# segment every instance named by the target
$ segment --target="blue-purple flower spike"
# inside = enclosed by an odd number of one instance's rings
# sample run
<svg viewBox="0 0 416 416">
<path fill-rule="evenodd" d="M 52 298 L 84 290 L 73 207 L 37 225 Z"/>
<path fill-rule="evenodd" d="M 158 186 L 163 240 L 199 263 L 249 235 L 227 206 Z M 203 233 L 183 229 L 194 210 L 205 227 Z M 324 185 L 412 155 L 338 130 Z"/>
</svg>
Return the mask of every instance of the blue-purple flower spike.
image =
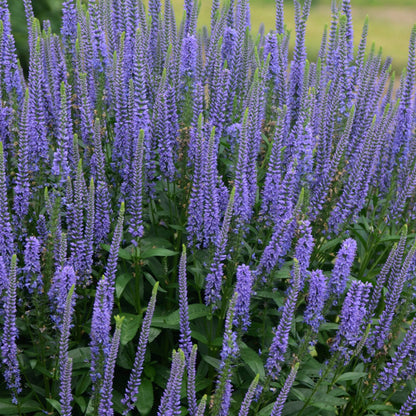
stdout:
<svg viewBox="0 0 416 416">
<path fill-rule="evenodd" d="M 72 361 L 68 355 L 70 330 L 72 317 L 74 306 L 74 293 L 75 285 L 72 285 L 67 294 L 62 320 L 63 321 L 61 331 L 59 347 L 59 359 L 58 357 L 60 376 L 60 402 L 63 416 L 71 416 L 72 412 L 71 402 L 72 400 L 71 387 Z"/>
<path fill-rule="evenodd" d="M 228 416 L 231 402 L 232 386 L 231 380 L 232 372 L 232 366 L 233 362 L 237 357 L 239 353 L 239 348 L 237 342 L 237 334 L 233 328 L 233 324 L 235 313 L 235 308 L 238 296 L 238 292 L 234 292 L 234 294 L 230 301 L 225 321 L 225 325 L 222 348 L 220 355 L 220 362 L 219 375 L 215 392 L 213 408 L 215 413 L 222 416 Z"/>
<path fill-rule="evenodd" d="M 416 389 L 415 387 L 409 395 L 405 402 L 400 409 L 398 413 L 395 413 L 395 416 L 411 416 L 413 408 L 416 406 Z"/>
<path fill-rule="evenodd" d="M 325 302 L 328 296 L 327 287 L 327 280 L 325 276 L 321 270 L 315 270 L 310 273 L 309 284 L 309 289 L 307 295 L 307 304 L 306 309 L 304 315 L 304 319 L 307 324 L 311 326 L 312 330 L 316 333 L 318 333 L 320 324 L 325 320 L 322 314 Z"/>
<path fill-rule="evenodd" d="M 246 331 L 250 325 L 250 313 L 249 309 L 252 292 L 252 288 L 254 280 L 254 274 L 247 265 L 240 265 L 237 269 L 237 276 L 236 291 L 238 295 L 235 307 L 235 311 L 233 323 L 236 327 L 240 327 L 242 331 Z"/>
<path fill-rule="evenodd" d="M 278 326 L 274 332 L 274 337 L 269 352 L 266 364 L 266 368 L 267 374 L 275 378 L 279 375 L 281 368 L 281 363 L 284 362 L 285 356 L 289 343 L 289 334 L 294 316 L 294 313 L 300 288 L 300 272 L 299 263 L 296 258 L 295 260 L 294 269 L 294 278 L 291 286 L 289 289 L 289 294 L 283 308 L 283 313 Z"/>
<path fill-rule="evenodd" d="M 180 324 L 180 329 L 179 348 L 184 352 L 186 360 L 188 361 L 192 351 L 192 347 L 191 332 L 189 324 L 188 298 L 187 291 L 187 287 L 186 264 L 187 261 L 186 248 L 184 244 L 181 256 L 179 266 L 179 276 L 178 280 L 179 286 L 179 302 Z"/>
<path fill-rule="evenodd" d="M 14 238 L 11 223 L 7 199 L 7 191 L 5 169 L 5 159 L 3 149 L 3 143 L 0 139 L 0 254 L 6 262 L 10 261 L 14 248 Z"/>
<path fill-rule="evenodd" d="M 105 364 L 104 375 L 101 389 L 99 393 L 100 397 L 100 400 L 98 408 L 98 414 L 104 416 L 114 416 L 113 402 L 112 398 L 113 394 L 113 381 L 116 362 L 120 341 L 122 323 L 125 317 L 116 316 L 115 319 L 116 323 L 116 327 L 111 343 L 108 359 Z"/>
<path fill-rule="evenodd" d="M 43 283 L 41 271 L 40 255 L 41 245 L 40 241 L 35 237 L 32 236 L 27 239 L 25 248 L 24 257 L 23 276 L 24 274 L 23 284 L 27 289 L 30 294 L 32 294 L 36 291 L 39 295 L 43 290 Z"/>
<path fill-rule="evenodd" d="M 145 317 L 144 317 L 140 336 L 136 354 L 132 370 L 126 388 L 124 397 L 121 401 L 125 408 L 123 412 L 124 416 L 130 411 L 132 410 L 135 404 L 139 390 L 139 387 L 141 383 L 141 377 L 145 356 L 146 348 L 149 336 L 150 328 L 156 302 L 156 296 L 159 285 L 158 281 L 153 288 L 152 295 L 148 305 Z"/>
<path fill-rule="evenodd" d="M 1 345 L 1 353 L 3 365 L 5 366 L 4 375 L 7 387 L 11 392 L 13 404 L 18 404 L 17 398 L 22 389 L 21 386 L 21 375 L 17 355 L 17 346 L 16 342 L 18 335 L 18 330 L 16 326 L 16 315 L 17 311 L 16 304 L 16 291 L 17 287 L 16 276 L 16 255 L 13 255 L 11 259 L 11 264 L 8 278 L 8 282 L 6 302 L 4 308 L 4 324 Z"/>
<path fill-rule="evenodd" d="M 295 379 L 300 365 L 300 363 L 296 363 L 291 369 L 290 373 L 286 380 L 272 409 L 271 416 L 281 416 L 285 402 Z"/>
<path fill-rule="evenodd" d="M 335 341 L 331 347 L 331 351 L 339 351 L 347 363 L 354 352 L 350 347 L 355 347 L 362 338 L 364 329 L 363 324 L 365 323 L 364 318 L 366 314 L 366 307 L 368 302 L 370 290 L 372 286 L 371 283 L 363 283 L 354 279 L 347 294 L 343 304 L 340 316 L 340 325 L 336 336 Z"/>
<path fill-rule="evenodd" d="M 238 416 L 248 416 L 248 415 L 250 408 L 251 403 L 255 395 L 257 387 L 258 387 L 259 379 L 259 375 L 258 373 L 251 383 L 242 403 Z"/>
<path fill-rule="evenodd" d="M 235 187 L 231 192 L 228 204 L 221 229 L 221 230 L 217 237 L 215 254 L 212 263 L 210 267 L 210 271 L 206 277 L 205 298 L 205 305 L 211 305 L 215 308 L 217 307 L 216 303 L 220 300 L 220 296 L 223 276 L 223 263 L 226 257 L 226 247 L 228 239 L 228 233 L 233 212 L 235 192 Z"/>
<path fill-rule="evenodd" d="M 158 411 L 157 416 L 174 415 L 180 415 L 180 394 L 182 381 L 185 365 L 185 358 L 184 354 L 182 350 L 178 350 L 173 352 L 172 359 L 172 363 L 169 380 L 162 396 Z"/>
<path fill-rule="evenodd" d="M 329 288 L 330 294 L 332 294 L 339 298 L 344 292 L 346 288 L 347 283 L 347 279 L 351 272 L 351 268 L 356 254 L 357 244 L 352 238 L 347 238 L 343 243 L 338 253 L 336 258 L 334 267 L 331 276 L 329 280 Z"/>
</svg>

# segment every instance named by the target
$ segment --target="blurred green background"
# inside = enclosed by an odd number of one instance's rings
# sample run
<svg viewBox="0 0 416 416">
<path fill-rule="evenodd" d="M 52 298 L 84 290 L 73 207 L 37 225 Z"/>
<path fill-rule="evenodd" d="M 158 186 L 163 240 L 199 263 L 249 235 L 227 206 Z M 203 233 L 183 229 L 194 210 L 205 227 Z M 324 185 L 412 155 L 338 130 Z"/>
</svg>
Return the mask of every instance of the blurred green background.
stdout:
<svg viewBox="0 0 416 416">
<path fill-rule="evenodd" d="M 407 62 L 407 51 L 411 28 L 416 22 L 416 0 L 351 0 L 355 33 L 355 42 L 358 44 L 363 23 L 366 15 L 369 15 L 369 44 L 375 42 L 377 47 L 382 46 L 384 56 L 390 55 L 393 59 L 393 67 L 400 72 Z M 307 29 L 306 44 L 312 60 L 316 55 L 319 47 L 324 25 L 330 23 L 331 13 L 330 8 L 331 0 L 312 0 L 312 7 Z M 23 62 L 27 61 L 27 36 L 23 5 L 23 0 L 8 0 L 12 14 L 12 22 L 20 57 Z M 252 29 L 257 30 L 261 23 L 265 24 L 266 32 L 274 27 L 275 0 L 251 0 Z M 60 24 L 60 12 L 62 0 L 32 0 L 35 14 L 40 20 L 50 19 L 54 31 L 58 31 Z M 199 21 L 201 25 L 209 25 L 211 0 L 201 0 L 201 10 Z M 287 0 L 285 10 L 285 21 L 289 29 L 294 29 L 293 0 Z M 182 17 L 183 0 L 173 0 L 177 18 Z M 294 34 L 291 39 L 294 44 Z"/>
</svg>

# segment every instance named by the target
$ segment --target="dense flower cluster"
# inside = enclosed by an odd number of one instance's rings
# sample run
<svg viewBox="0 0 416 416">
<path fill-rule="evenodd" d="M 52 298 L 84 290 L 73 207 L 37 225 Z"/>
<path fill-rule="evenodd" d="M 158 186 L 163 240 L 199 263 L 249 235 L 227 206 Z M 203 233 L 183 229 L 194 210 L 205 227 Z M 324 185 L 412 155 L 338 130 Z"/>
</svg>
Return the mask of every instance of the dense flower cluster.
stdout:
<svg viewBox="0 0 416 416">
<path fill-rule="evenodd" d="M 60 35 L 52 32 L 50 21 L 38 22 L 30 0 L 24 2 L 28 33 L 29 66 L 23 72 L 17 57 L 6 0 L 0 0 L 0 315 L 1 354 L 0 413 L 15 414 L 32 413 L 91 414 L 99 416 L 144 414 L 173 415 L 210 416 L 303 414 L 333 408 L 333 414 L 361 414 L 380 411 L 408 415 L 416 403 L 413 379 L 416 373 L 415 298 L 416 278 L 415 209 L 416 187 L 416 25 L 411 32 L 408 64 L 397 90 L 390 59 L 367 47 L 368 20 L 364 25 L 358 50 L 354 50 L 351 0 L 332 2 L 332 22 L 325 30 L 317 59 L 309 62 L 304 39 L 312 0 L 294 1 L 295 28 L 293 53 L 284 19 L 283 0 L 276 0 L 276 30 L 251 33 L 249 0 L 212 1 L 210 28 L 198 29 L 199 2 L 185 0 L 182 20 L 177 24 L 171 1 L 149 0 L 147 13 L 143 0 L 64 0 Z"/>
</svg>

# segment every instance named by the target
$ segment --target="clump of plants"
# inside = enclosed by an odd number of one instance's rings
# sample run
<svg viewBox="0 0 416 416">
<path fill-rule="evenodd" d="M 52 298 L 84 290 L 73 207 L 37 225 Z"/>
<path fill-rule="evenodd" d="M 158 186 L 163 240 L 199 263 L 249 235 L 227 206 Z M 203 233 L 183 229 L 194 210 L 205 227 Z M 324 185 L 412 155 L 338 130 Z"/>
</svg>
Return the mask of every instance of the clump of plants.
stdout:
<svg viewBox="0 0 416 416">
<path fill-rule="evenodd" d="M 358 49 L 354 48 L 350 1 L 333 2 L 331 26 L 324 30 L 318 59 L 308 62 L 304 35 L 312 0 L 294 1 L 296 33 L 289 33 L 284 26 L 283 0 L 276 0 L 276 30 L 252 32 L 248 0 L 213 1 L 210 28 L 198 29 L 199 3 L 185 0 L 183 18 L 177 23 L 170 1 L 149 0 L 147 12 L 141 0 L 64 1 L 61 34 L 52 33 L 50 23 L 37 21 L 29 0 L 24 1 L 28 27 L 29 69 L 25 79 L 17 58 L 6 0 L 0 0 L 0 298 L 1 367 L 0 414 L 123 415 L 324 415 L 410 415 L 416 400 L 415 240 L 416 148 L 415 59 L 416 25 L 411 32 L 408 63 L 397 90 L 390 59 L 366 44 L 368 25 L 365 21 Z M 290 38 L 294 39 L 293 53 L 289 51 Z"/>
</svg>

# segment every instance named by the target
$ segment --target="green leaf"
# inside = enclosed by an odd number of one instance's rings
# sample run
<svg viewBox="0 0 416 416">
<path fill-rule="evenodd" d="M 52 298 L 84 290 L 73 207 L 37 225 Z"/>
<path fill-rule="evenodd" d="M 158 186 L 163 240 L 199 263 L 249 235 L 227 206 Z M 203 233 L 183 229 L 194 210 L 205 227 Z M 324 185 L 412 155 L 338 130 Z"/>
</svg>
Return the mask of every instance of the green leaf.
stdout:
<svg viewBox="0 0 416 416">
<path fill-rule="evenodd" d="M 68 351 L 68 357 L 73 359 L 72 360 L 72 366 L 73 370 L 84 368 L 90 368 L 91 352 L 89 347 L 81 347 L 76 349 Z"/>
<path fill-rule="evenodd" d="M 20 413 L 30 413 L 42 410 L 37 402 L 30 400 L 24 402 L 20 404 L 19 411 L 17 406 L 12 403 L 10 399 L 0 399 L 0 415 L 16 415 Z"/>
<path fill-rule="evenodd" d="M 46 400 L 54 409 L 58 411 L 59 414 L 61 414 L 61 405 L 59 401 L 54 399 L 48 398 L 46 398 Z"/>
<path fill-rule="evenodd" d="M 258 414 L 258 416 L 269 416 L 274 405 L 274 403 L 272 403 L 262 408 Z"/>
<path fill-rule="evenodd" d="M 160 317 L 162 316 L 154 316 L 152 322 L 152 326 L 162 328 L 179 329 L 179 309 L 166 316 Z M 205 317 L 208 315 L 208 308 L 203 304 L 192 304 L 188 306 L 189 316 L 190 321 L 194 320 L 198 318 Z"/>
<path fill-rule="evenodd" d="M 82 413 L 86 413 L 85 412 L 87 408 L 87 404 L 85 398 L 81 396 L 76 396 L 75 395 L 74 400 L 78 405 L 79 406 Z"/>
<path fill-rule="evenodd" d="M 264 365 L 261 359 L 257 353 L 242 342 L 240 345 L 240 354 L 242 359 L 248 366 L 252 371 L 254 375 L 259 374 L 261 379 L 265 377 Z"/>
<path fill-rule="evenodd" d="M 333 249 L 340 244 L 343 240 L 343 238 L 341 237 L 337 237 L 339 238 L 332 239 L 329 241 L 327 241 L 320 247 L 319 252 L 322 253 Z"/>
<path fill-rule="evenodd" d="M 122 326 L 120 340 L 122 345 L 125 345 L 133 339 L 137 333 L 140 326 L 142 320 L 140 316 L 128 313 L 124 313 L 120 315 L 125 318 L 124 319 Z"/>
<path fill-rule="evenodd" d="M 146 250 L 141 253 L 141 257 L 142 259 L 146 259 L 152 257 L 166 257 L 173 256 L 178 254 L 178 252 L 163 248 L 159 248 L 155 247 L 157 248 L 151 248 Z"/>
<path fill-rule="evenodd" d="M 127 285 L 131 280 L 134 277 L 130 274 L 121 274 L 123 275 L 117 276 L 115 284 L 116 295 L 119 300 L 121 296 Z"/>
<path fill-rule="evenodd" d="M 382 411 L 386 411 L 392 413 L 396 412 L 395 411 L 395 409 L 391 406 L 380 404 L 374 404 L 367 407 L 367 410 Z"/>
<path fill-rule="evenodd" d="M 82 396 L 87 389 L 88 389 L 92 382 L 90 376 L 88 372 L 84 372 L 81 376 L 77 381 L 75 387 L 75 392 L 76 396 Z M 82 410 L 85 411 L 85 410 L 86 409 Z"/>
<path fill-rule="evenodd" d="M 147 379 L 143 379 L 139 389 L 138 399 L 136 403 L 136 407 L 138 411 L 139 411 L 141 415 L 145 416 L 150 413 L 153 406 L 154 399 L 153 390 L 153 386 L 151 381 Z"/>
<path fill-rule="evenodd" d="M 220 360 L 210 356 L 206 355 L 202 355 L 203 360 L 212 366 L 217 370 L 220 368 Z"/>
<path fill-rule="evenodd" d="M 146 272 L 144 272 L 144 275 L 146 279 L 151 285 L 153 287 L 157 281 L 156 280 L 150 273 Z M 159 285 L 158 290 L 159 292 L 163 293 L 167 293 L 167 291 L 161 287 Z"/>
<path fill-rule="evenodd" d="M 159 335 L 162 332 L 161 329 L 155 328 L 150 328 L 148 340 L 149 343 L 153 342 Z"/>
<path fill-rule="evenodd" d="M 339 382 L 344 381 L 355 381 L 363 377 L 367 376 L 367 373 L 365 372 L 347 372 L 343 374 L 335 381 Z"/>
<path fill-rule="evenodd" d="M 292 401 L 285 404 L 282 414 L 282 416 L 297 415 L 298 413 L 302 408 L 304 404 L 304 402 L 300 401 Z"/>
<path fill-rule="evenodd" d="M 135 246 L 130 246 L 131 248 L 120 248 L 118 254 L 119 258 L 125 259 L 126 260 L 132 260 L 133 256 L 132 248 Z M 101 246 L 105 251 L 110 252 L 111 246 L 108 244 L 101 244 Z"/>
</svg>

